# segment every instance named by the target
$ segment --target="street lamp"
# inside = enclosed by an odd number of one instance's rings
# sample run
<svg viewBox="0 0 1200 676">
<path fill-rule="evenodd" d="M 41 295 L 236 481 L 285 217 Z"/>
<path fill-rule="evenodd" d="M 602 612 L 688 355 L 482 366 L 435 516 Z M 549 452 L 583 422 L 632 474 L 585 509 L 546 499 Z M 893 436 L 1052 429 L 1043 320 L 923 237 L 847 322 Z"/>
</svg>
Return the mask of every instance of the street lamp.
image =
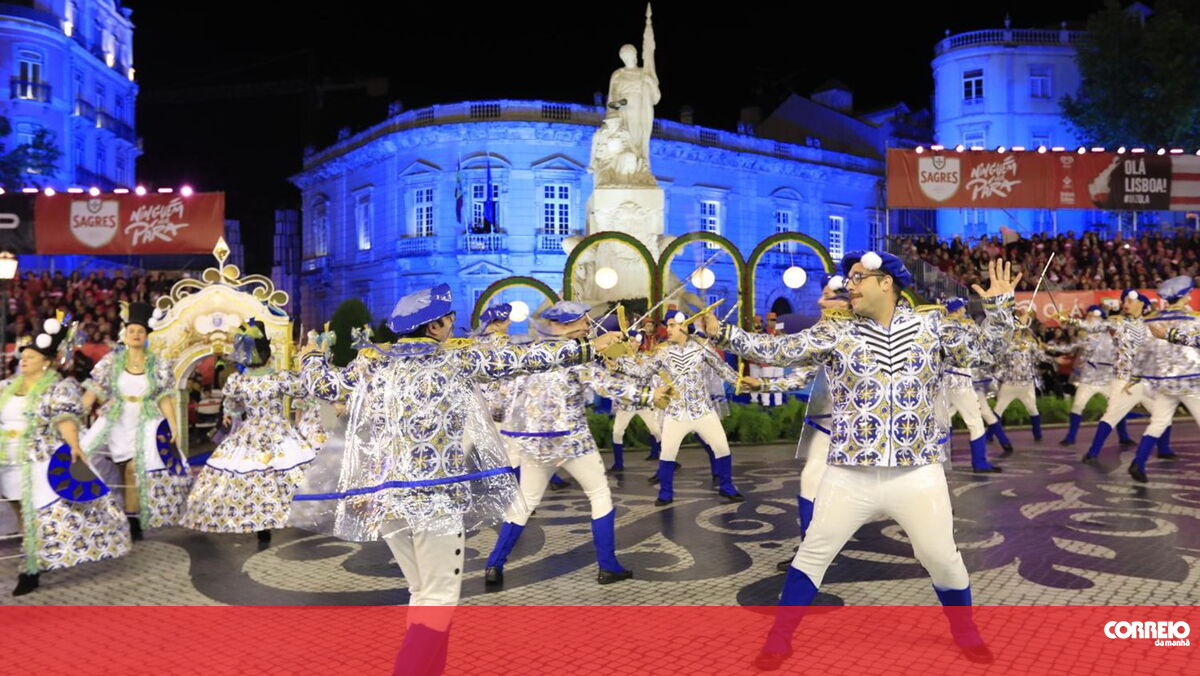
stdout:
<svg viewBox="0 0 1200 676">
<path fill-rule="evenodd" d="M 7 378 L 8 360 L 7 340 L 8 302 L 9 283 L 16 277 L 19 261 L 11 252 L 0 252 L 0 353 L 2 353 L 3 365 L 0 365 L 0 374 Z"/>
</svg>

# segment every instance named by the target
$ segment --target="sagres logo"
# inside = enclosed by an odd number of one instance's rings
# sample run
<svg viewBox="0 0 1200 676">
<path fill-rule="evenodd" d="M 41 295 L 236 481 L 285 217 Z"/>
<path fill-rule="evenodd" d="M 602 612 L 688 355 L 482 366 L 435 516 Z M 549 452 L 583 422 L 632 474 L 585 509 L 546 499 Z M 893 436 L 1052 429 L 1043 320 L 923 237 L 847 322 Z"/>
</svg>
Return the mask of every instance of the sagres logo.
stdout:
<svg viewBox="0 0 1200 676">
<path fill-rule="evenodd" d="M 1155 646 L 1181 646 L 1190 647 L 1190 624 L 1185 621 L 1110 621 L 1104 625 L 1104 633 L 1107 638 L 1115 639 L 1153 640 Z"/>
<path fill-rule="evenodd" d="M 920 189 L 929 199 L 939 202 L 947 200 L 957 192 L 960 182 L 960 159 L 941 156 L 918 158 L 918 184 Z"/>
<path fill-rule="evenodd" d="M 119 202 L 115 200 L 106 200 L 95 198 L 84 200 L 74 200 L 70 202 L 69 223 L 69 230 L 78 241 L 91 248 L 99 248 L 108 244 L 117 233 L 119 216 Z"/>
</svg>

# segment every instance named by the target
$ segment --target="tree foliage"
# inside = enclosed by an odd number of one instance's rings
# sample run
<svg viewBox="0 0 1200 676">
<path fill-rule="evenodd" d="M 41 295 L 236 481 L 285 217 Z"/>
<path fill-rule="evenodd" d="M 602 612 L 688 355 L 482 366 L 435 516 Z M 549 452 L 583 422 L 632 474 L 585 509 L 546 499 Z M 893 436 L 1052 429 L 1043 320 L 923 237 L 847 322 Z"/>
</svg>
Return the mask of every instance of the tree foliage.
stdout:
<svg viewBox="0 0 1200 676">
<path fill-rule="evenodd" d="M 1077 44 L 1077 62 L 1082 81 L 1077 95 L 1064 97 L 1062 104 L 1063 113 L 1084 143 L 1112 148 L 1123 146 L 1200 148 L 1200 88 L 1195 85 L 1200 68 L 1200 4 L 1192 0 L 1159 0 L 1154 13 L 1145 18 L 1131 10 L 1122 9 L 1116 0 L 1107 0 L 1104 7 L 1089 17 L 1086 33 Z"/>
<path fill-rule="evenodd" d="M 352 329 L 371 325 L 372 319 L 369 309 L 360 299 L 347 299 L 337 307 L 330 321 L 330 327 L 337 337 L 332 351 L 333 355 L 332 360 L 335 366 L 344 367 L 357 355 L 357 350 L 352 347 Z"/>
<path fill-rule="evenodd" d="M 36 130 L 31 143 L 18 144 L 10 148 L 8 141 L 12 132 L 11 124 L 7 118 L 0 116 L 0 186 L 12 189 L 29 186 L 40 186 L 40 179 L 56 177 L 57 165 L 61 152 L 56 145 L 54 133 L 41 127 Z"/>
</svg>

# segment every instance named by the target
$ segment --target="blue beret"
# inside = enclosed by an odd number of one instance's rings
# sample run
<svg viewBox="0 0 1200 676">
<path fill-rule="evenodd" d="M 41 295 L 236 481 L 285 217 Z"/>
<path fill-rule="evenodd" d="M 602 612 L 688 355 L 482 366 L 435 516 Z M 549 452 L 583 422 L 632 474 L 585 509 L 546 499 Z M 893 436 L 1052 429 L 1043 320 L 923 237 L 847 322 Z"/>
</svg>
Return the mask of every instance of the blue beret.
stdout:
<svg viewBox="0 0 1200 676">
<path fill-rule="evenodd" d="M 542 313 L 541 318 L 548 321 L 563 323 L 567 323 L 575 321 L 584 316 L 590 311 L 590 306 L 586 304 L 573 301 L 559 301 Z"/>
<path fill-rule="evenodd" d="M 421 326 L 439 319 L 453 313 L 451 289 L 448 284 L 443 283 L 431 288 L 424 289 L 402 297 L 396 304 L 388 321 L 389 328 L 394 332 L 400 334 L 407 334 Z"/>
<path fill-rule="evenodd" d="M 843 275 L 849 276 L 851 268 L 865 257 L 869 262 L 872 257 L 878 257 L 880 265 L 874 268 L 864 263 L 864 267 L 874 270 L 878 270 L 891 276 L 900 288 L 907 288 L 912 286 L 913 282 L 912 276 L 900 258 L 892 254 L 885 252 L 864 251 L 860 250 L 845 254 L 841 262 Z"/>
<path fill-rule="evenodd" d="M 480 317 L 480 323 L 484 325 L 507 320 L 510 317 L 512 309 L 511 305 L 507 303 L 500 303 L 502 304 L 493 305 L 485 309 Z"/>
<path fill-rule="evenodd" d="M 1089 314 L 1093 312 L 1098 312 L 1101 316 L 1106 317 L 1107 313 L 1102 305 L 1090 305 L 1086 311 Z"/>
<path fill-rule="evenodd" d="M 1195 288 L 1195 282 L 1193 277 L 1185 275 L 1171 278 L 1161 283 L 1157 289 L 1158 295 L 1169 302 L 1173 302 L 1183 297 Z"/>
<path fill-rule="evenodd" d="M 1123 304 L 1125 299 L 1129 298 L 1132 293 L 1143 304 L 1142 313 L 1147 314 L 1152 311 L 1153 307 L 1149 298 L 1135 289 L 1130 288 L 1122 291 L 1121 299 Z"/>
<path fill-rule="evenodd" d="M 955 312 L 964 307 L 969 303 L 966 299 L 959 297 L 953 297 L 944 303 L 947 312 L 951 313 Z"/>
</svg>

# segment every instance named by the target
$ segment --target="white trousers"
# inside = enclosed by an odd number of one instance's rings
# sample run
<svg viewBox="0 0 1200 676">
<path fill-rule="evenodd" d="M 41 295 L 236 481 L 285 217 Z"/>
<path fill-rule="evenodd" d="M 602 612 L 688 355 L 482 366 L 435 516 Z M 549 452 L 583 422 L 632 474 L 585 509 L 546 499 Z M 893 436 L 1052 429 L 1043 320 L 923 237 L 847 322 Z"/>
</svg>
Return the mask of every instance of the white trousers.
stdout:
<svg viewBox="0 0 1200 676">
<path fill-rule="evenodd" d="M 642 409 L 637 411 L 624 410 L 618 411 L 615 415 L 612 431 L 612 441 L 616 444 L 623 444 L 624 432 L 635 415 L 641 418 L 656 441 L 661 438 L 661 415 L 650 409 Z"/>
<path fill-rule="evenodd" d="M 1111 383 L 1107 385 L 1080 384 L 1076 385 L 1076 391 L 1072 403 L 1071 412 L 1078 415 L 1082 414 L 1087 404 L 1093 397 L 1098 395 L 1108 399 Z"/>
<path fill-rule="evenodd" d="M 1124 391 L 1127 381 L 1119 380 L 1113 380 L 1105 412 L 1100 421 L 1115 427 L 1136 405 L 1141 404 L 1149 411 L 1153 410 L 1156 398 L 1145 390 L 1142 383 L 1137 383 L 1130 386 L 1129 391 Z"/>
<path fill-rule="evenodd" d="M 971 440 L 977 439 L 986 432 L 979 401 L 975 394 L 974 389 L 956 388 L 947 391 L 947 398 L 953 411 L 959 414 L 967 427 Z"/>
<path fill-rule="evenodd" d="M 1159 438 L 1172 423 L 1172 419 L 1179 405 L 1182 403 L 1200 426 L 1200 395 L 1177 395 L 1157 394 L 1149 407 L 1150 415 L 1150 421 L 1143 435 Z"/>
<path fill-rule="evenodd" d="M 758 403 L 764 406 L 775 406 L 782 405 L 784 396 L 783 392 L 760 392 L 751 393 L 750 399 L 752 403 Z M 784 368 L 773 366 L 760 366 L 756 367 L 752 366 L 750 375 L 753 377 L 764 378 L 781 378 L 784 374 Z"/>
<path fill-rule="evenodd" d="M 902 528 L 913 546 L 915 555 L 939 589 L 965 589 L 969 584 L 968 574 L 954 540 L 952 508 L 944 471 L 939 463 L 913 467 L 859 467 L 835 465 L 827 467 L 817 492 L 816 504 L 820 505 L 791 565 L 803 571 L 818 588 L 831 561 L 862 525 L 881 516 L 894 519 Z"/>
<path fill-rule="evenodd" d="M 814 500 L 827 465 L 830 442 L 830 435 L 814 430 L 808 438 L 808 445 L 805 462 L 800 479 L 800 497 L 810 501 Z"/>
<path fill-rule="evenodd" d="M 410 595 L 409 606 L 456 606 L 460 598 L 465 547 L 464 534 L 438 535 L 400 531 L 405 522 L 392 520 L 382 524 L 382 532 L 392 532 L 383 538 L 401 569 L 407 583 Z"/>
<path fill-rule="evenodd" d="M 979 409 L 983 423 L 987 426 L 991 426 L 999 421 L 988 400 L 988 395 L 981 390 L 975 390 L 975 394 L 979 405 Z"/>
<path fill-rule="evenodd" d="M 1034 382 L 1006 382 L 1001 384 L 996 399 L 995 414 L 1001 418 L 1012 400 L 1018 400 L 1022 402 L 1030 416 L 1040 415 L 1036 403 L 1036 396 Z"/>
<path fill-rule="evenodd" d="M 689 433 L 695 433 L 712 448 L 715 457 L 720 458 L 731 454 L 728 441 L 719 416 L 712 411 L 695 420 L 684 420 L 664 415 L 662 430 L 660 461 L 675 461 L 682 441 Z"/>
<path fill-rule="evenodd" d="M 568 460 L 560 465 L 544 464 L 526 457 L 521 458 L 520 490 L 525 504 L 524 511 L 512 505 L 507 511 L 506 520 L 523 526 L 527 523 L 529 516 L 539 505 L 548 484 L 551 475 L 559 468 L 564 469 L 574 477 L 590 502 L 591 518 L 596 519 L 604 516 L 613 510 L 611 491 L 605 472 L 604 464 L 598 452 L 591 452 L 585 455 Z"/>
</svg>

